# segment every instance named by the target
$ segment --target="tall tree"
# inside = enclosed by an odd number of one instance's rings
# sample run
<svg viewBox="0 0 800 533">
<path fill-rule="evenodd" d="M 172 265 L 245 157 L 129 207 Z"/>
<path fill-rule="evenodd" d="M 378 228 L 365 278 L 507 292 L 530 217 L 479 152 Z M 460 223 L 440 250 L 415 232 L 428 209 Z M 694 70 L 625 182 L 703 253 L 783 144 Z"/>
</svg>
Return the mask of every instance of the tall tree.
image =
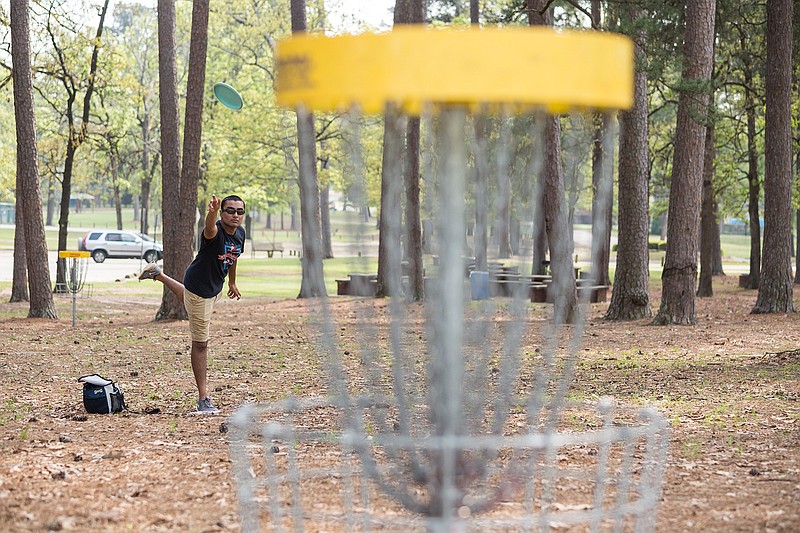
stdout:
<svg viewBox="0 0 800 533">
<path fill-rule="evenodd" d="M 184 119 L 182 162 L 179 185 L 179 214 L 177 234 L 180 244 L 176 243 L 179 261 L 183 270 L 192 262 L 193 255 L 198 207 L 198 188 L 200 180 L 200 157 L 202 138 L 203 111 L 209 12 L 209 0 L 194 0 L 192 6 L 191 33 Z M 201 203 L 204 213 L 206 197 Z"/>
<path fill-rule="evenodd" d="M 164 273 L 175 279 L 182 279 L 185 268 L 179 245 L 173 248 L 180 237 L 178 219 L 180 211 L 180 152 L 176 44 L 176 24 L 175 3 L 171 0 L 158 0 L 158 5 L 159 91 L 159 100 L 161 123 L 163 237 L 164 245 Z M 161 305 L 156 315 L 156 319 L 186 319 L 187 315 L 184 305 L 174 295 L 172 291 L 164 286 Z M 196 218 L 192 214 L 191 221 Z"/>
<path fill-rule="evenodd" d="M 488 177 L 489 173 L 488 152 L 488 129 L 489 121 L 486 115 L 486 110 L 480 110 L 475 116 L 474 122 L 475 138 L 475 168 L 474 172 L 475 180 L 474 194 L 475 210 L 475 226 L 473 240 L 476 270 L 484 272 L 488 270 Z M 470 0 L 470 24 L 476 28 L 480 28 L 480 9 L 479 0 Z"/>
<path fill-rule="evenodd" d="M 402 218 L 401 201 L 403 185 L 403 148 L 406 119 L 397 106 L 391 103 L 386 106 L 384 114 L 384 129 L 381 171 L 381 190 L 379 220 L 379 243 L 376 297 L 397 296 L 399 292 L 401 276 L 400 264 L 402 256 L 399 252 L 399 243 L 401 243 L 401 224 Z"/>
<path fill-rule="evenodd" d="M 791 119 L 792 39 L 793 0 L 767 0 L 767 31 L 765 161 L 764 197 L 765 201 L 764 254 L 757 301 L 752 313 L 773 313 L 794 312 L 791 255 L 791 217 L 792 163 L 791 146 L 792 140 Z"/>
<path fill-rule="evenodd" d="M 634 76 L 634 99 L 632 108 L 620 114 L 618 228 L 617 270 L 615 274 L 611 301 L 605 317 L 611 320 L 636 320 L 653 316 L 649 296 L 649 253 L 648 249 L 649 219 L 648 208 L 649 188 L 647 72 L 644 65 L 644 41 L 647 35 L 641 27 L 642 12 L 632 4 L 625 7 L 621 13 L 625 26 L 633 28 L 629 32 L 635 43 L 636 70 Z"/>
<path fill-rule="evenodd" d="M 140 197 L 140 213 L 134 213 L 134 219 L 140 221 L 140 231 L 145 234 L 150 234 L 151 191 L 158 167 L 160 156 L 157 149 L 158 141 L 156 135 L 159 123 L 156 111 L 158 94 L 157 89 L 158 78 L 157 73 L 157 14 L 154 9 L 138 4 L 118 4 L 114 13 L 117 24 L 112 28 L 120 45 L 127 53 L 129 73 L 133 81 L 133 86 L 135 114 L 140 132 L 136 139 L 140 146 L 140 173 L 141 178 Z"/>
<path fill-rule="evenodd" d="M 591 274 L 597 285 L 610 285 L 609 271 L 613 194 L 613 176 L 612 165 L 613 146 L 604 146 L 604 141 L 614 118 L 608 113 L 598 113 L 593 115 L 592 164 L 592 237 Z M 600 29 L 602 23 L 601 18 L 600 0 L 592 0 L 591 7 L 592 28 Z"/>
<path fill-rule="evenodd" d="M 700 259 L 700 269 L 696 297 L 713 297 L 713 276 L 715 256 L 719 248 L 718 231 L 714 181 L 714 167 L 716 154 L 715 143 L 715 105 L 714 90 L 712 87 L 709 103 L 708 116 L 706 123 L 703 159 L 701 194 L 699 241 Z M 712 44 L 712 70 L 711 75 L 712 85 L 716 85 L 716 74 L 714 65 L 716 30 Z M 715 28 L 719 21 L 715 16 Z"/>
<path fill-rule="evenodd" d="M 13 258 L 13 269 L 11 295 L 8 302 L 16 302 L 29 301 L 29 296 L 25 244 L 24 221 L 22 215 L 21 202 L 18 202 L 15 211 L 14 247 Z M 23 174 L 17 171 L 17 177 L 16 190 L 21 192 L 23 186 L 21 182 Z"/>
<path fill-rule="evenodd" d="M 761 256 L 761 233 L 759 201 L 760 197 L 761 183 L 759 173 L 759 160 L 757 143 L 756 108 L 756 90 L 754 81 L 756 68 L 755 64 L 757 53 L 751 50 L 753 40 L 749 26 L 745 20 L 732 21 L 732 26 L 736 31 L 738 39 L 738 54 L 743 79 L 744 103 L 746 120 L 747 164 L 748 201 L 749 228 L 750 242 L 748 288 L 757 289 L 760 284 Z"/>
<path fill-rule="evenodd" d="M 300 197 L 300 211 L 302 231 L 302 273 L 301 288 L 297 298 L 326 296 L 323 271 L 323 257 L 319 202 L 319 189 L 317 173 L 316 139 L 314 117 L 309 110 L 297 109 L 298 166 Z M 291 0 L 291 23 L 292 33 L 305 33 L 307 26 L 306 21 L 305 0 Z"/>
<path fill-rule="evenodd" d="M 544 213 L 544 224 L 550 250 L 550 262 L 553 279 L 553 286 L 556 291 L 554 303 L 554 317 L 556 322 L 571 322 L 576 318 L 577 304 L 574 267 L 572 255 L 573 248 L 572 229 L 568 224 L 564 195 L 565 191 L 561 155 L 561 134 L 560 119 L 558 115 L 548 115 L 543 118 L 545 121 L 543 138 L 544 146 L 544 179 L 543 183 L 542 206 L 536 208 Z M 550 25 L 550 3 L 543 0 L 527 0 L 527 11 L 529 26 Z"/>
<path fill-rule="evenodd" d="M 330 218 L 330 183 L 326 181 L 325 185 L 320 187 L 320 198 L 319 205 L 320 213 L 323 259 L 330 259 L 334 258 L 333 251 Z M 327 159 L 320 162 L 324 169 L 327 164 Z"/>
<path fill-rule="evenodd" d="M 397 253 L 398 244 L 406 240 L 401 236 L 402 218 L 402 197 L 404 174 L 405 133 L 408 127 L 407 117 L 401 114 L 400 109 L 391 102 L 384 112 L 384 129 L 381 174 L 381 190 L 379 220 L 379 245 L 376 295 L 380 297 L 396 296 L 400 289 L 400 280 L 401 274 L 400 263 L 403 257 Z M 413 16 L 410 0 L 396 0 L 393 23 L 395 27 L 409 22 L 408 17 Z"/>
<path fill-rule="evenodd" d="M 28 4 L 26 0 L 11 2 L 11 39 L 14 82 L 13 86 L 17 144 L 17 211 L 23 213 L 25 250 L 30 294 L 28 318 L 57 318 L 57 312 L 53 301 L 42 212 L 42 201 L 38 165 L 38 154 L 30 55 L 29 16 Z"/>
<path fill-rule="evenodd" d="M 705 136 L 705 118 L 708 106 L 708 84 L 712 67 L 715 8 L 716 0 L 689 0 L 686 5 L 682 77 L 677 115 L 676 134 L 669 202 L 667 240 L 667 249 L 662 276 L 662 297 L 660 309 L 654 320 L 654 324 L 696 324 L 695 289 L 697 280 L 698 236 Z"/>
<path fill-rule="evenodd" d="M 164 219 L 164 265 L 182 279 L 183 273 L 193 259 L 198 201 L 198 185 L 200 177 L 200 154 L 202 135 L 203 95 L 204 91 L 209 9 L 209 0 L 197 0 L 193 3 L 183 142 L 182 167 L 178 167 L 181 160 L 172 161 L 176 168 L 169 168 L 177 173 L 167 177 L 166 168 L 162 167 Z M 174 295 L 168 295 L 169 290 L 165 288 L 160 308 L 155 319 L 185 319 L 187 314 L 182 302 L 178 302 Z M 173 87 L 165 88 L 162 104 L 162 112 L 165 104 L 174 102 L 175 109 L 166 111 L 172 113 L 177 111 L 177 80 L 175 79 L 175 98 L 170 93 Z M 166 68 L 171 68 L 170 64 L 175 65 L 173 48 L 172 58 L 160 56 L 160 61 L 164 58 Z M 176 137 L 174 147 L 170 146 L 171 150 L 179 150 L 180 142 Z M 174 22 L 174 9 L 165 16 Z M 163 126 L 165 118 L 162 113 L 162 151 L 164 145 Z M 174 37 L 174 23 L 171 28 L 163 28 Z M 159 11 L 159 36 L 161 33 L 161 11 Z M 169 135 L 175 134 L 177 129 L 177 119 L 174 130 Z M 165 35 L 164 45 L 171 39 Z M 165 214 L 171 210 L 169 221 Z M 167 72 L 167 80 L 171 77 Z"/>
<path fill-rule="evenodd" d="M 76 123 L 74 105 L 83 82 L 69 69 L 64 49 L 59 46 L 55 29 L 57 17 L 53 12 L 48 16 L 47 31 L 57 57 L 55 76 L 59 79 L 67 95 L 67 107 L 64 115 L 68 124 L 68 139 L 63 164 L 62 191 L 59 221 L 58 250 L 67 250 L 69 210 L 72 187 L 72 178 L 77 150 L 86 139 L 91 115 L 91 101 L 98 76 L 98 66 L 99 54 L 103 44 L 102 39 L 109 0 L 105 0 L 102 5 L 95 35 L 92 41 L 92 51 L 88 73 L 85 80 L 86 88 L 83 98 L 81 114 Z M 56 288 L 65 287 L 65 261 L 58 260 L 56 276 Z"/>
<path fill-rule="evenodd" d="M 405 257 L 408 262 L 409 290 L 407 297 L 415 301 L 423 300 L 424 292 L 424 279 L 422 243 L 422 230 L 420 212 L 420 137 L 421 125 L 419 116 L 415 116 L 407 118 L 406 129 L 404 178 L 405 192 Z M 398 0 L 395 16 L 397 17 L 397 9 L 401 11 L 399 19 L 402 23 L 413 24 L 423 24 L 425 17 L 425 8 L 423 0 Z"/>
<path fill-rule="evenodd" d="M 714 259 L 715 231 L 717 226 L 714 196 L 714 173 L 715 141 L 713 120 L 709 120 L 706 130 L 704 158 L 701 208 L 700 249 L 700 272 L 697 293 L 697 297 L 713 297 L 713 267 Z"/>
</svg>

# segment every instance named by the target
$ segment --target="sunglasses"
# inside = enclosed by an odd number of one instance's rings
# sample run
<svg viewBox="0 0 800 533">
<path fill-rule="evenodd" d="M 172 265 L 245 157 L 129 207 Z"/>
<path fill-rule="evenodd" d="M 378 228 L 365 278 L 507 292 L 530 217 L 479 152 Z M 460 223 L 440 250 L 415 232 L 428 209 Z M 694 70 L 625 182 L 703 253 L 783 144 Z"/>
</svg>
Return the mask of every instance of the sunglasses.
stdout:
<svg viewBox="0 0 800 533">
<path fill-rule="evenodd" d="M 245 209 L 241 208 L 235 209 L 237 208 L 228 207 L 223 210 L 228 214 L 231 215 L 237 214 L 241 216 L 245 214 Z"/>
</svg>

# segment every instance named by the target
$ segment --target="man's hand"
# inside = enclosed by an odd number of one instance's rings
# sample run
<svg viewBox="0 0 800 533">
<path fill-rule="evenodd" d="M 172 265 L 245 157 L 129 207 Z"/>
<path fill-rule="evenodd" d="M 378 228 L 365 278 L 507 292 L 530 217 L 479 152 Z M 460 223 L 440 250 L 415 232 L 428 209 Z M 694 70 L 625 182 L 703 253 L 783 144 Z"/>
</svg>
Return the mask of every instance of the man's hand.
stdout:
<svg viewBox="0 0 800 533">
<path fill-rule="evenodd" d="M 208 212 L 216 214 L 220 210 L 221 204 L 221 200 L 216 197 L 216 195 L 212 195 L 212 197 L 208 205 Z"/>
<path fill-rule="evenodd" d="M 231 299 L 235 299 L 239 300 L 241 298 L 241 294 L 237 287 L 235 283 L 229 283 L 228 288 L 227 296 Z"/>
</svg>

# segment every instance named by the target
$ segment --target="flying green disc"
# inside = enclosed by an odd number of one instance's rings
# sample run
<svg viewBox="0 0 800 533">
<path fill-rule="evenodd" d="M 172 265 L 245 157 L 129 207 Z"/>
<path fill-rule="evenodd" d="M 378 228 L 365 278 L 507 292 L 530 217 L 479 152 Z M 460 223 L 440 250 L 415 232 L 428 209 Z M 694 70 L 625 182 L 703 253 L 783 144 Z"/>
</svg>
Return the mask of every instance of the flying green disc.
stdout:
<svg viewBox="0 0 800 533">
<path fill-rule="evenodd" d="M 231 109 L 237 110 L 243 108 L 243 100 L 240 94 L 231 86 L 222 82 L 216 82 L 213 87 L 213 91 L 215 96 L 222 104 Z"/>
</svg>

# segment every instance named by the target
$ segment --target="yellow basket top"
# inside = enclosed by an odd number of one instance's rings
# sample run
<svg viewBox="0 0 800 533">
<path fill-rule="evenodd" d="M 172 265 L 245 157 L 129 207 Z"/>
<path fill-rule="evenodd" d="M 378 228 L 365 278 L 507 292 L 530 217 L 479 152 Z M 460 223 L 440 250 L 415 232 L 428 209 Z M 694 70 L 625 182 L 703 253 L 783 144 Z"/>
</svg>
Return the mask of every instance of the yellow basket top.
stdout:
<svg viewBox="0 0 800 533">
<path fill-rule="evenodd" d="M 80 251 L 60 250 L 58 254 L 59 258 L 87 258 L 91 256 L 91 253 L 88 251 Z"/>
<path fill-rule="evenodd" d="M 427 104 L 476 106 L 484 104 L 517 107 L 543 106 L 555 114 L 572 109 L 628 109 L 633 102 L 633 43 L 624 36 L 593 31 L 559 31 L 545 27 L 433 29 L 416 26 L 401 26 L 388 33 L 332 36 L 308 34 L 294 36 L 278 42 L 277 49 L 277 104 L 293 108 L 303 105 L 312 111 L 344 111 L 355 105 L 366 114 L 383 113 L 386 103 L 395 102 L 408 114 L 419 114 Z"/>
</svg>

